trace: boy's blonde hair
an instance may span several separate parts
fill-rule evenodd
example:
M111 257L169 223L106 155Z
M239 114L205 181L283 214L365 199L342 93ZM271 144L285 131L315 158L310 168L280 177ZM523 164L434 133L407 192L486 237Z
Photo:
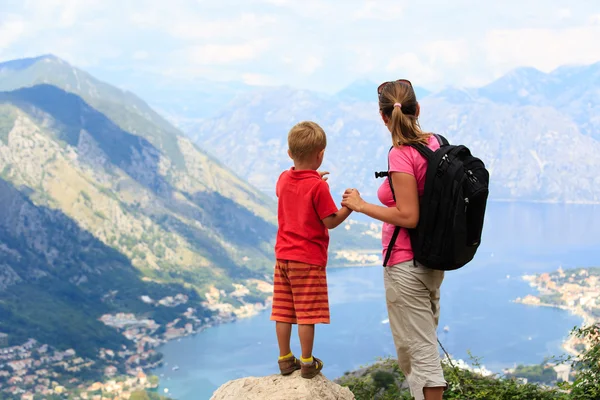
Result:
M326 135L324 131L317 123L310 121L304 121L297 124L289 131L288 138L288 145L292 158L297 161L304 161L320 151L326 149Z

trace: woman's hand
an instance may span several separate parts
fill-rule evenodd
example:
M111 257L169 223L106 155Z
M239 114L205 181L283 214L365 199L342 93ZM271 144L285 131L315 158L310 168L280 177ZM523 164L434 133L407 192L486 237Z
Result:
M345 206L352 210L357 212L361 212L363 208L366 203L361 197L359 191L356 189L347 189L343 195L342 206Z

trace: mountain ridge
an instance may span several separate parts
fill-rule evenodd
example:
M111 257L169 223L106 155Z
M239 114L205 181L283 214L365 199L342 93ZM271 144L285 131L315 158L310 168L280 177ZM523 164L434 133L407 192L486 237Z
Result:
M423 129L445 135L453 143L461 143L468 146L498 173L491 176L491 199L529 201L599 203L600 190L596 189L596 176L589 172L599 166L595 154L600 150L598 138L600 119L594 111L600 102L600 80L581 80L571 88L560 91L560 97L549 96L547 79L564 81L574 73L594 76L599 63L590 66L558 69L551 75L531 68L516 70L483 88L447 88L431 94L420 100L422 112L420 119ZM341 101L334 96L312 96L310 91L276 88L244 95L214 118L203 122L187 132L192 139L222 160L229 159L231 167L243 172L242 176L272 196L275 177L288 166L286 134L296 121L313 120L322 125L328 135L328 143L323 168L332 171L330 182L335 193L341 193L347 187L357 187L373 200L380 181L372 179L372 171L385 169L385 154L390 145L389 135L376 109L376 95L372 95L373 108L361 101ZM538 88L539 94L520 101L519 90ZM520 79L525 75L530 77L526 84L507 85L505 79ZM569 103L575 93L579 93L579 103ZM588 98L592 107L577 106ZM286 99L285 107L280 101L281 97Z
M53 329L41 339L56 347L79 342L78 352L86 346L96 350L101 342L95 337L96 327L100 314L122 312L145 315L163 327L179 317L194 327L211 322L213 318L228 319L260 309L269 296L264 289L272 281L273 251L276 228L276 203L235 174L221 162L203 151L161 117L157 126L153 114L139 111L149 107L141 100L81 72L60 59L41 57L34 63L24 63L16 75L0 71L0 88L18 87L9 91L0 91L0 177L7 191L18 192L22 206L9 210L19 216L25 209L40 209L24 222L4 224L3 241L17 245L0 250L0 295L7 300L0 303L0 312L10 313L0 330L21 339L30 331L32 335L48 321L34 310L35 298L65 311L62 319L77 312L60 300L66 296L87 296L84 283L94 281L98 290L91 295L89 313L76 317L81 319L81 330L70 330L66 338ZM32 224L49 231L76 231L70 250L66 242L61 244L65 269L56 290L44 290L44 283L55 282L53 264L39 262L39 271L34 273L18 261L30 253L39 258L54 252L50 239L38 242L17 240ZM86 263L87 247L78 245L79 237L85 237L107 256L115 272L117 281L95 277L104 266ZM342 240L332 245L332 249L377 242L372 236L363 236L365 230L348 223L345 230L331 236ZM140 298L167 298L185 294L187 306L167 310L140 304ZM19 309L20 315L11 311L18 308L18 298L9 291L28 288L32 295L30 310ZM129 293L126 301L115 307L103 307L100 300L115 290ZM117 279L127 276L130 269L132 290ZM332 264L343 264L347 258L332 257ZM76 75L81 84L78 88L69 83ZM189 306L198 312L193 318L186 313ZM82 91L99 109L77 93ZM128 103L131 98L140 103Z
M197 327L215 318L235 318L235 309L250 308L267 297L256 285L269 281L275 225L274 202L237 177L194 145L166 121L167 131L155 123L154 114L144 114L136 104L118 108L130 98L117 89L85 77L60 59L42 57L22 64L17 76L0 69L0 84L3 88L21 86L9 91L0 91L0 178L3 184L1 197L16 199L0 213L6 223L2 225L0 257L0 311L3 316L0 330L17 341L32 337L58 348L74 347L78 354L90 355L100 348L130 343L122 334L98 321L101 315L123 312L146 316L163 327L180 317ZM108 113L100 111L81 97L63 80L64 89L43 81L56 81L76 75L83 79L79 90L97 88L87 94ZM149 306L142 298L172 298L185 295L187 305L172 307ZM216 310L207 293L220 290L221 311ZM93 243L96 261L89 261L89 243ZM42 260L57 252L63 255L52 262ZM73 329L58 329L74 317ZM36 260L37 269L32 270L23 260ZM245 291L240 295L233 283L243 285ZM17 293L27 293L27 301L19 300ZM185 316L189 307L196 310L192 317ZM177 154L179 165L175 165L172 154ZM103 299L111 299L112 306L106 306ZM59 246L52 244L63 236ZM22 222L14 218L27 215Z

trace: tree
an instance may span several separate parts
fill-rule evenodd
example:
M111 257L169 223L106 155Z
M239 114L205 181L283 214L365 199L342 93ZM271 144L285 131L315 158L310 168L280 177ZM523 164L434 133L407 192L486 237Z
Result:
M600 322L585 328L578 328L573 331L576 336L589 342L591 347L579 357L572 358L572 366L575 371L575 381L571 384L561 382L560 387L570 391L570 399L577 400L600 399Z
M147 391L139 390L141 391L136 391L131 393L130 400L151 400L146 392Z
M393 374L389 372L381 370L379 370L371 374L376 387L379 388L386 389L390 386L395 384L395 378Z
M158 377L154 375L149 375L147 379L149 383L152 387L157 387L159 383L159 379Z

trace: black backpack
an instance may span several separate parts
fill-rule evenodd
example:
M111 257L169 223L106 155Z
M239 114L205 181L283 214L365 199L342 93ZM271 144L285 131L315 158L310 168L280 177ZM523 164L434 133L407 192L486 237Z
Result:
M415 260L429 268L440 270L454 270L460 268L472 260L480 244L488 193L489 173L481 160L473 156L468 148L462 145L450 145L444 136L435 135L441 146L436 152L423 144L412 145L428 162L423 195L420 199L420 213L418 225L413 229L408 229ZM401 228L397 226L390 241L383 265L387 266L394 245ZM395 202L395 195L389 171L375 173L376 178L387 176Z

